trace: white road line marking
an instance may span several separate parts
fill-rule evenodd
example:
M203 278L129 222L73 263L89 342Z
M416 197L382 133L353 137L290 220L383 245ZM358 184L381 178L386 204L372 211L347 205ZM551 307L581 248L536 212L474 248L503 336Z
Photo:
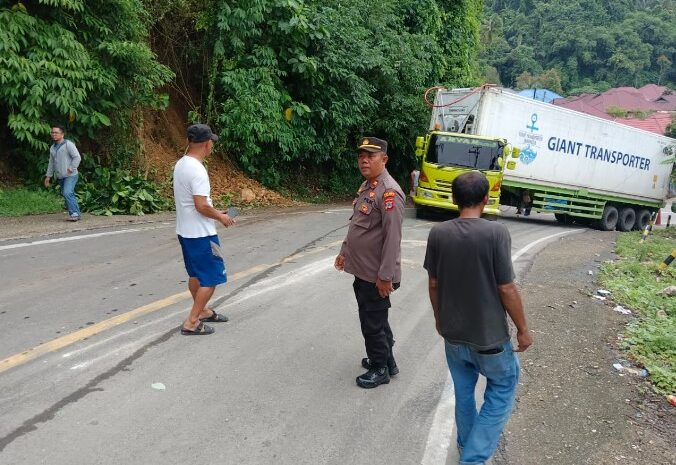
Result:
M89 343L83 347L72 350L61 355L62 358L70 358L77 354L85 352L108 343L123 336L127 336L137 331L155 326L160 322L175 318L182 314L187 314L191 307L186 307L169 312L159 317L145 323L139 325L135 325L127 330L119 332L111 336L93 343ZM163 330L141 340L152 340L165 332ZM179 320L177 320L176 328L178 328ZM114 353L116 349L112 353Z
M278 276L265 279L253 285L239 297L218 307L217 311L249 299L300 281L320 272L331 268L335 257L329 257L311 263L307 265ZM72 350L61 355L63 359L68 359L77 354L84 353L95 348L109 343L114 340L151 326L155 326L160 322L176 318L180 315L185 315L191 307L187 307L169 312L160 317L117 333L111 336L89 344L83 347ZM71 370L87 367L93 362L114 354L120 349L116 349L94 359L74 365ZM339 241L306 253L307 254L325 250L343 242ZM164 330L144 339L151 340L164 332ZM294 258L298 258L306 254L297 254Z
M577 229L573 230L569 230L547 236L539 239L529 244L518 251L512 257L512 261L515 262L525 253L533 247L541 243L556 237L562 236L570 234L579 233L585 231L585 229Z
M454 415L455 401L455 396L447 393L453 390L453 383L449 374L446 380L443 391L435 412L422 459L420 465L443 465L447 462L449 449L451 444L451 439L455 425ZM549 235L534 241L520 249L511 258L514 263L525 253L536 245L551 239L569 234L584 232L584 228L575 230L569 230L554 234Z
M427 240L411 240L405 239L401 241L402 244L407 245L418 246L422 246L426 247L427 245Z
M448 453L451 443L452 434L455 427L454 417L455 399L453 384L449 374L444 386L441 397L433 418L432 427L429 433L421 465L446 464Z
M92 365L114 355L122 354L126 356L133 354L135 351L159 337L164 331L160 331L144 338L138 339L116 347L114 350L104 353L100 356L85 360L70 367L70 370L76 370L90 367Z
M253 285L233 300L226 303L218 308L223 309L238 304L244 301L283 287L294 284L318 273L332 268L335 259L333 256L315 261L306 265L275 277L268 278L258 282Z
M74 241L85 239L96 238L106 236L118 235L135 232L146 231L156 229L166 228L168 226L158 226L160 227L139 228L135 228L112 231L97 233L81 235L59 238L20 243L0 246L0 251L5 250L27 247L32 246L49 244Z

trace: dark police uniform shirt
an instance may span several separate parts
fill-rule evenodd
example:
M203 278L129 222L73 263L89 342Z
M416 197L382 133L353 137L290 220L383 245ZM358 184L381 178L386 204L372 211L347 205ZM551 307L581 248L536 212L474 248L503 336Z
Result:
M340 254L344 257L344 271L366 281L375 283L377 279L397 283L401 281L400 248L405 200L404 192L385 169L373 182L365 181L358 190L358 195L353 204L353 210L347 235L343 243Z

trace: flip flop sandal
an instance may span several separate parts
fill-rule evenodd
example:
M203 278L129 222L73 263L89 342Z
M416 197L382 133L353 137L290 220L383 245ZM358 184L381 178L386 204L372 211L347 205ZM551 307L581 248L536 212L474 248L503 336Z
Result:
M218 314L215 310L211 309L208 309L212 311L212 315L210 317L202 318L199 320L202 322L209 322L216 323L225 322L229 321L228 317L222 314Z
M199 336L212 334L216 331L211 327L200 322L197 327L193 330L189 330L182 327L181 330L181 335L192 336Z

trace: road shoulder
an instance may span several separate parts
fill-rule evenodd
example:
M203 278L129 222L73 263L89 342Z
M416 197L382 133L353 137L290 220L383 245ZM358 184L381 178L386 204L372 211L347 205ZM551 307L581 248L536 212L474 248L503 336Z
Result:
M535 345L521 357L522 375L515 411L505 431L504 440L494 459L495 465L518 464L522 465L551 464L561 465L634 463L671 464L676 452L672 437L676 427L676 409L669 406L663 398L654 395L646 381L629 374L622 376L612 367L621 357L618 347L618 336L629 319L613 311L612 306L588 296L596 290L594 283L600 264L612 258L616 234L590 230L572 237L565 237L550 245L540 253L521 284L531 329L535 331Z

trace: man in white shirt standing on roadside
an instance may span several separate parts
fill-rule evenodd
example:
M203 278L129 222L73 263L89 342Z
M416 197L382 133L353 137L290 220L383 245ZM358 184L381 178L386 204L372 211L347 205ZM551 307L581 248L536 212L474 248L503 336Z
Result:
M194 124L187 129L188 148L185 154L176 164L174 169L173 182L177 222L176 231L183 255L186 270L189 276L189 289L193 298L193 305L189 315L182 325L181 335L208 335L214 332L214 328L203 322L225 322L229 319L206 306L217 285L227 282L227 278L215 224L216 220L227 228L236 222L226 214L214 208L210 196L210 184L208 174L203 162L213 149L214 143L218 138L207 124Z

